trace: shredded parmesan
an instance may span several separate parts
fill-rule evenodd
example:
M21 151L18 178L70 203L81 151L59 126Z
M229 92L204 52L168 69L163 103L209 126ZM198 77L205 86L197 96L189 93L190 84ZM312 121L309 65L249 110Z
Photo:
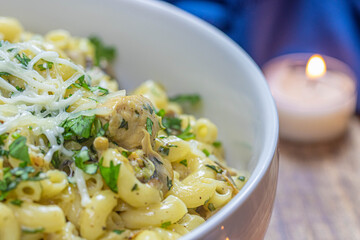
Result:
M102 102L108 97L96 96L93 98L88 98L89 92L85 93L87 90L81 87L71 87L80 77L84 76L87 83L91 82L91 78L85 71L82 66L78 65L67 59L61 58L57 52L43 50L46 44L39 41L34 40L32 41L17 43L1 42L0 53L0 99L0 134L31 126L35 135L45 135L49 142L50 149L46 152L44 159L48 164L51 160L54 153L58 151L67 156L71 156L73 152L66 149L63 145L64 140L62 134L64 129L60 127L61 123L67 119L81 115L87 115L106 112L106 109L96 108L98 102ZM62 73L57 69L61 66L65 66L73 70L74 74L65 80L62 77ZM82 98L94 99L85 104L77 105L75 109L71 113L66 111L68 107L77 103ZM34 69L36 66L41 64L45 71L41 72ZM114 95L125 95L125 92L119 92ZM2 76L12 76L11 81ZM71 94L66 93L70 86ZM27 59L20 61L25 56ZM52 65L47 65L49 61ZM41 138L40 142L44 142Z

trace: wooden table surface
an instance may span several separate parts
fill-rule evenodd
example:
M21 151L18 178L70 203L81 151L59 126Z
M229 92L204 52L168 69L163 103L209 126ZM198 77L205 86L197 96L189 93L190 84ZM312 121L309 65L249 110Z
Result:
M303 240L320 239L329 240L336 239L345 240L360 239L360 119L354 117L351 122L347 133L342 137L329 143L306 145L280 141L279 147L280 151L280 165L279 178L274 210L270 224L265 240Z

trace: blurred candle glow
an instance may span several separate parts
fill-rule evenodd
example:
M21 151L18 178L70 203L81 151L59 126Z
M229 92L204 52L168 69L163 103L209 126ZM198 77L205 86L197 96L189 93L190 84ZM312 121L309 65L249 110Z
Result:
M342 134L346 130L349 120L355 109L356 99L356 87L354 75L347 65L336 59L325 56L305 54L288 54L274 59L270 61L264 66L263 70L269 84L272 93L277 105L280 123L280 137L294 141L311 142L330 140Z
M320 55L316 54L312 56L311 56L307 63L306 68L306 74L309 79L315 79L323 76L326 72L326 64L324 60Z

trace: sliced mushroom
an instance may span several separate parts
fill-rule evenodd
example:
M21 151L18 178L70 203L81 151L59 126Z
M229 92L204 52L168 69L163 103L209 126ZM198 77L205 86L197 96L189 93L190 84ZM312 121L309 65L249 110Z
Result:
M106 115L98 115L103 124L109 123L107 135L110 139L118 144L118 145L127 149L133 149L141 147L141 142L144 137L144 132L151 134L151 146L154 146L155 140L157 133L160 129L160 119L155 112L152 103L146 98L140 95L131 95L133 96L128 96L112 98L99 107L105 107L112 110Z
M152 149L150 142L150 137L149 133L145 132L144 133L145 136L142 141L142 145L144 153L147 158L153 165L155 169L153 172L152 176L150 178L149 184L152 184L156 186L160 189L162 190L164 196L172 187L173 175L173 171L172 166L170 162L164 159L156 152Z

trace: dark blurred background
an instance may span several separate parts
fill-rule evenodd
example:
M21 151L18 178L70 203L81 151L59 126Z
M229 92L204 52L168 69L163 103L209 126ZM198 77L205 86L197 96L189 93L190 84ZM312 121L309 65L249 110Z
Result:
M323 54L337 58L348 64L356 74L359 84L360 74L360 0L164 0L199 17L223 31L242 47L257 63L261 67L270 59L287 53L306 52L311 52ZM358 95L357 113L360 113L360 99Z

